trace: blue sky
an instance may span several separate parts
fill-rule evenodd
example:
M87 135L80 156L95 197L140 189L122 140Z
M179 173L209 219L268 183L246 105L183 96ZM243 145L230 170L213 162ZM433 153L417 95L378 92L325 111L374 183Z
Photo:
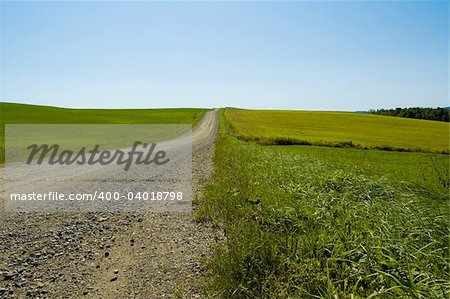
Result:
M448 106L448 15L449 11L448 2L245 2L129 2L0 2L1 36L1 76L0 97L2 101L73 107L225 107L326 110L365 110L371 108L406 106Z

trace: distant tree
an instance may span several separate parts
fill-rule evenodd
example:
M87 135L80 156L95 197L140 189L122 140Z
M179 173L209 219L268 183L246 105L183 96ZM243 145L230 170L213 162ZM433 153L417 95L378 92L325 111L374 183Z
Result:
M450 111L447 106L447 108L440 108L442 107L432 108L415 107L409 108L400 108L398 107L394 109L370 109L367 113L382 115L403 117L410 118L430 120L449 122L450 120Z

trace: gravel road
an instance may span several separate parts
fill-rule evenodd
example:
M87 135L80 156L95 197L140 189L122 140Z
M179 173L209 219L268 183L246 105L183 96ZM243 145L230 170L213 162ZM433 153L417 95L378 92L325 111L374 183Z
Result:
M200 280L205 275L200 261L211 254L210 248L213 243L222 239L221 233L206 223L195 223L191 213L139 213L135 212L109 213L16 213L6 212L2 209L0 213L0 298L181 298L199 298L202 294L199 286ZM192 166L193 194L198 196L207 182L213 168L212 158L217 127L217 110L207 112L202 121L193 129L193 157Z

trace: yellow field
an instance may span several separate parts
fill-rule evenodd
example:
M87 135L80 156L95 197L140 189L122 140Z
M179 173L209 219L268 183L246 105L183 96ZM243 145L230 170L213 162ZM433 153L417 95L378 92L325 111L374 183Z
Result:
M233 133L239 138L264 144L306 144L371 148L377 148L389 150L399 150L437 152L449 153L449 136L450 124L443 122L412 119L347 112L314 112L308 111L254 110L226 109L225 114Z

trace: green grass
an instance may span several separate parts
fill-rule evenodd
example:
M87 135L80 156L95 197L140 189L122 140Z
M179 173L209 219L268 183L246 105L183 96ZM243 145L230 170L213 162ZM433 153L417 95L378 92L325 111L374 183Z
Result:
M288 146L270 146L272 150L284 153L294 153L303 157L307 157L333 163L340 167L349 169L360 172L372 177L385 176L390 182L408 183L412 186L433 192L444 193L448 192L449 184L449 165L450 161L448 155L429 153L405 152L390 152L378 150L365 150L349 148L338 148L314 146L307 146L292 145Z
M449 153L449 136L450 124L448 123L365 114L344 112L281 111L253 110L227 109L225 115L232 128L234 135L245 141L253 141L263 144L306 144L342 147L376 148L387 150L439 152Z
M70 109L54 107L7 103L0 102L0 163L4 163L5 124L192 124L194 127L202 118L207 109L187 108L165 109ZM78 136L77 141L83 142L82 136ZM85 146L89 142L84 142Z
M191 108L155 109L71 109L54 107L0 102L0 124L97 124L190 124L195 125L203 116L207 109Z
M199 219L210 219L224 230L227 240L217 246L208 264L211 277L207 282L206 291L210 297L243 298L449 298L450 292L448 192L435 191L431 192L412 181L401 183L402 171L390 173L388 160L401 166L403 160L422 161L427 155L404 153L370 152L368 162L362 157L367 151L341 153L349 148L326 152L311 148L309 152L300 147L270 147L244 142L232 136L222 112L219 134L215 152L215 170L212 182L200 200ZM368 163L383 159L378 169L371 169ZM402 169L406 177L415 171L411 165ZM352 155L357 156L351 164L346 164ZM391 154L408 155L403 157ZM426 169L432 164L425 164Z

